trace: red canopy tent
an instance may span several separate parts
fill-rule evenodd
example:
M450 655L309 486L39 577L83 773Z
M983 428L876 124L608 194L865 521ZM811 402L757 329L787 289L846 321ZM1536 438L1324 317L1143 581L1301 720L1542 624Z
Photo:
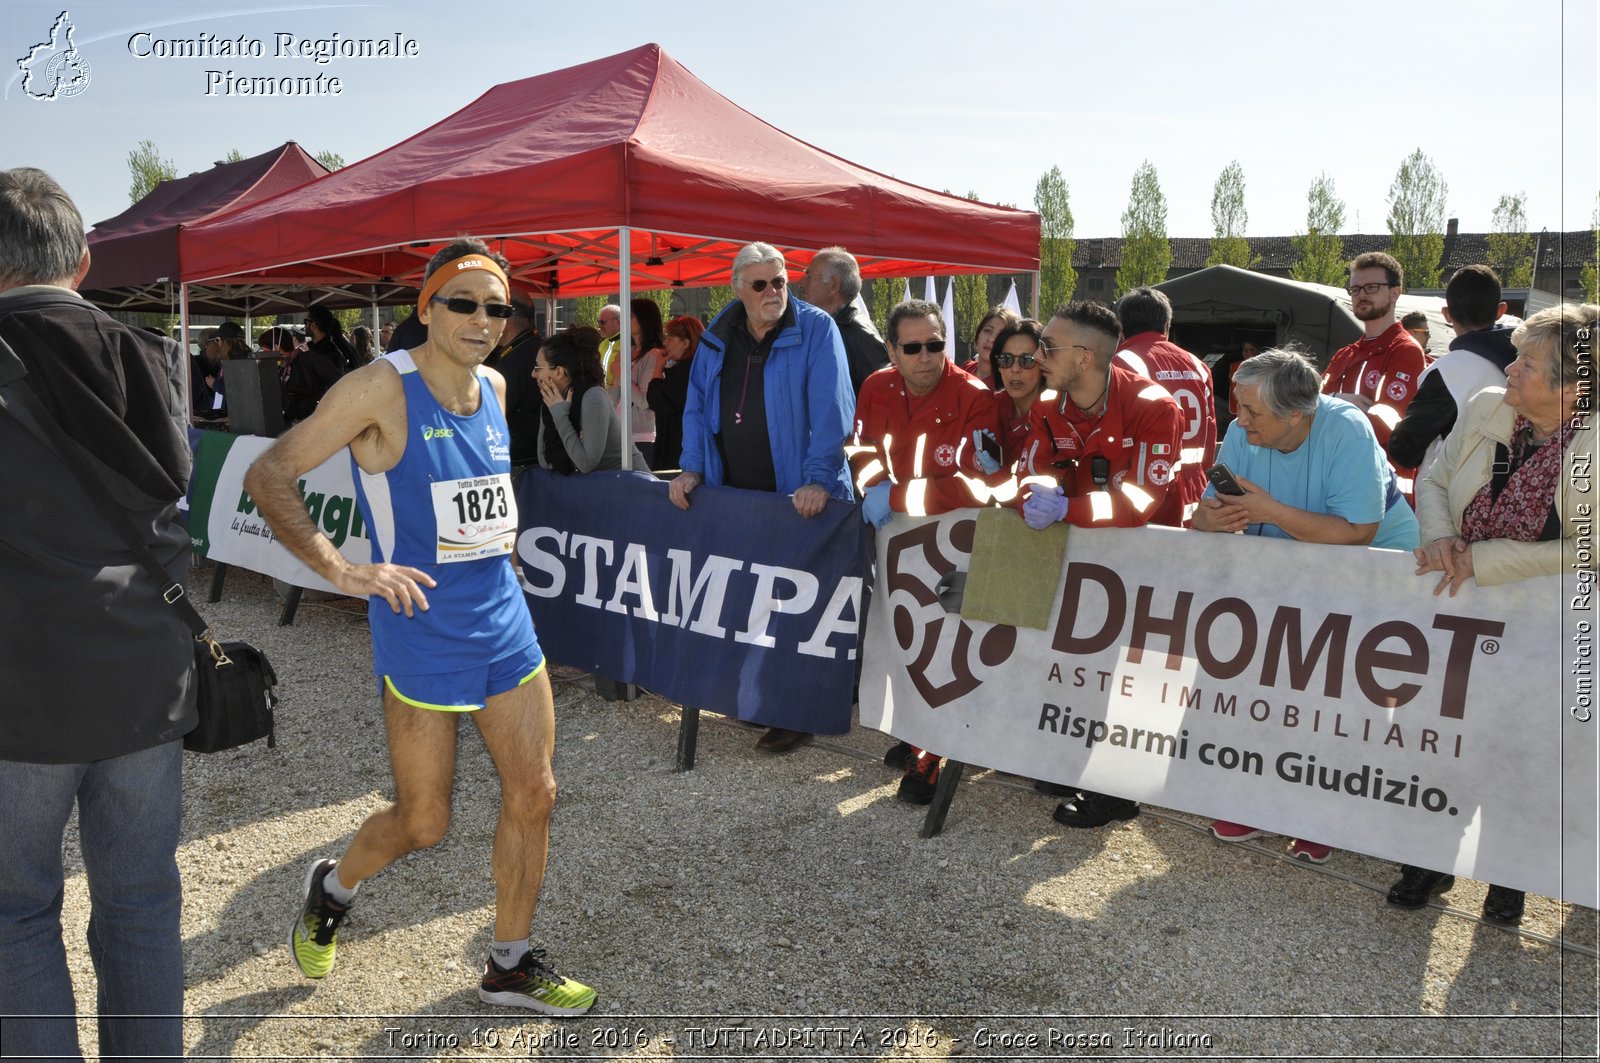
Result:
M182 232L184 279L209 283L420 283L422 266L437 247L463 234L486 238L512 262L519 285L550 297L726 283L732 255L755 238L801 254L840 243L857 256L866 276L1028 272L1038 268L1039 218L1032 212L987 205L909 185L847 161L777 130L706 86L654 43L588 63L494 87L471 104L402 143L299 189L207 220Z
M82 286L83 295L107 309L156 312L177 310L177 287L185 272L180 252L180 232L216 213L262 201L323 176L329 171L293 141L249 159L217 164L209 170L162 182L120 215L97 224L87 237L91 253L91 268ZM267 290L256 286L234 286L224 289L190 290L190 307L196 312L228 315L284 309L304 309L304 298L283 302L280 285Z

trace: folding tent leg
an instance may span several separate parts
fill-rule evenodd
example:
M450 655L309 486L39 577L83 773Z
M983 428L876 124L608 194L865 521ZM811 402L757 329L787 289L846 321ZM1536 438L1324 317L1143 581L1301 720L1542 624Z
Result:
M675 770L680 773L692 770L694 766L700 717L700 709L683 705L678 738Z
M919 835L924 838L934 837L942 832L946 817L964 768L964 763L952 759L946 759L940 771L933 798Z
M227 563L215 562L207 600L209 604L220 602L222 596L224 583L228 568Z
M303 589L297 586L291 586L286 595L283 609L280 615L279 626L285 626L292 625L303 594Z

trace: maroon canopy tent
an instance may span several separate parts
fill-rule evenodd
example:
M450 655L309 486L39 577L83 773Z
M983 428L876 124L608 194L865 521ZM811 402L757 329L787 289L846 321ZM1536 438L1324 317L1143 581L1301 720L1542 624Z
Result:
M177 312L178 286L184 274L179 235L187 227L227 209L248 205L300 186L328 173L325 167L293 141L252 158L215 165L209 170L162 182L122 214L97 224L87 237L91 253L91 268L80 289L87 299L109 309L154 312ZM285 300L281 284L269 287L247 286L198 291L190 288L190 307L193 312L228 315L304 309L304 295Z
M436 248L462 234L486 238L512 262L518 285L550 297L726 283L732 256L741 245L757 238L795 252L798 267L823 246L842 244L859 258L865 276L1032 272L1038 268L1039 220L1035 213L983 204L904 183L847 161L777 130L709 88L654 43L578 66L494 87L466 107L392 148L291 192L211 218L181 233L184 280L208 283L420 283L421 268Z

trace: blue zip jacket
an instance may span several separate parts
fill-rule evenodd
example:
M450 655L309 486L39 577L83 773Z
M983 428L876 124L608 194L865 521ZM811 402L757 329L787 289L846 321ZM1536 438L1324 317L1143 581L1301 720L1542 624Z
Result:
M830 314L790 296L794 320L775 337L762 374L768 429L778 494L788 495L813 482L824 487L832 497L848 503L854 500L843 447L853 424L855 406L842 338ZM706 484L723 485L725 473L715 437L720 430L720 385L728 338L732 329L746 327L743 303L733 302L706 328L691 364L689 388L683 419L681 469L699 473Z

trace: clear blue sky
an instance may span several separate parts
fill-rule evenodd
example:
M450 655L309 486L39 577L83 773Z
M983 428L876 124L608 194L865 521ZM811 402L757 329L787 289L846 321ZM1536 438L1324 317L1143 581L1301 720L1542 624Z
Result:
M47 37L62 5L8 0L0 14L5 62L0 167L39 165L61 180L92 225L127 208L127 153L148 138L185 174L208 167L234 147L250 156L290 140L357 161L448 115L492 86L655 41L715 89L764 119L827 150L918 184L1029 207L1037 177L1056 164L1067 178L1079 238L1118 235L1133 171L1146 158L1159 170L1172 236L1209 236L1211 187L1222 167L1237 158L1245 171L1250 235L1287 235L1304 226L1306 187L1327 170L1347 206L1348 231L1384 232L1388 189L1402 158L1421 146L1449 182L1449 211L1467 231L1486 231L1499 196L1524 191L1532 228L1584 229L1595 207L1597 182L1597 0L1324 2L1150 0L1134 9L1046 0L759 3L691 0L611 3L526 2L318 4L73 4L68 7L91 79L83 93L46 102L25 96L16 62ZM416 59L312 61L271 56L276 32L301 37L406 35L418 42ZM342 95L300 99L206 95L208 68L245 76L332 75L344 82ZM137 58L129 39L143 30L156 39L247 36L265 43L265 58Z

